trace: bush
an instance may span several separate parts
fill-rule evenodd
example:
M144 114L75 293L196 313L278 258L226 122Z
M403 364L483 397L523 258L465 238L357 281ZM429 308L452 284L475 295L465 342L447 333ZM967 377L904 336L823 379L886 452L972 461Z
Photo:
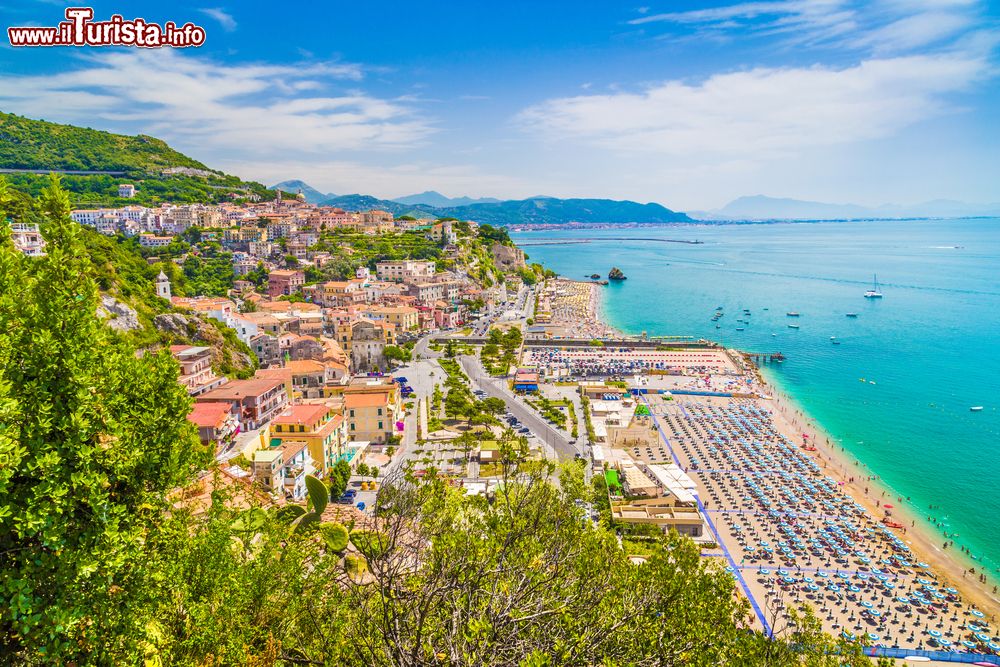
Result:
M341 552L345 550L349 543L349 533L346 527L338 523L324 523L320 525L320 533L328 549L335 552Z

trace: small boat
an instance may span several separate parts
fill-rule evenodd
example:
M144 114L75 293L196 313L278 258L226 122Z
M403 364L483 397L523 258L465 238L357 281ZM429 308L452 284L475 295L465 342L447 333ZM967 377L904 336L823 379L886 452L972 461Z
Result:
M800 313L796 311L791 311L786 313L786 316L791 317L799 317Z
M883 294L879 291L877 279L877 274L873 278L873 287L865 292L864 295L865 298L883 298Z
M832 339L831 343L835 345L839 345L841 344L839 340L833 339Z
M771 337L775 337L778 335L775 333L770 334L773 336Z
M979 412L983 410L983 406L972 406L974 407L970 407L970 411L973 412Z
M745 331L745 328L743 327L738 327L737 326L736 331Z
M876 382L874 381L869 381L867 382L871 385L876 385Z
M799 325L795 324L789 324L787 325L789 328L798 329L800 328Z
M846 313L846 317L851 318L857 318L859 314L855 313Z
M767 307L763 308L764 311L768 311L769 309L770 308L765 308Z
M716 328L719 329L721 328L721 325L717 324L716 323Z

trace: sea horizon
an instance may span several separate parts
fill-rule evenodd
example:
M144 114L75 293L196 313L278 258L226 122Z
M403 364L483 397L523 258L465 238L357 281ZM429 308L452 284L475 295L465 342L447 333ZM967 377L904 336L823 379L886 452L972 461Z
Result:
M990 356L990 332L1000 327L1000 280L990 270L1000 257L1000 219L967 218L731 225L672 224L659 231L650 228L578 229L514 232L513 237L529 256L568 278L583 280L596 271L604 278L613 265L622 269L628 279L602 288L599 314L624 334L702 337L742 351L784 353L784 363L762 365L765 377L806 411L808 420L835 439L847 457L859 461L902 501L906 512L922 520L933 536L969 549L967 557L986 566L995 582L1000 558L1000 538L992 533L990 519L1000 507L980 483L1000 470L992 455L1000 424L996 401L1000 363ZM877 272L884 299L863 298ZM543 237L572 244L529 245ZM719 305L726 314L717 321L711 319Z

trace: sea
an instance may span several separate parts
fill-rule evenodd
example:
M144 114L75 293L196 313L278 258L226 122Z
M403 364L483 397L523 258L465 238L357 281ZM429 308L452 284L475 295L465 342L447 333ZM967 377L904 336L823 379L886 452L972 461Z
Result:
M578 279L619 267L628 279L602 288L602 312L608 323L629 334L706 338L750 352L781 352L787 360L763 366L768 379L800 404L814 421L894 492L945 541L944 531L997 576L1000 569L1000 219L931 220L698 225L531 231L511 234L530 258L566 277ZM883 299L864 299L876 273ZM716 322L711 319L718 306L726 314Z

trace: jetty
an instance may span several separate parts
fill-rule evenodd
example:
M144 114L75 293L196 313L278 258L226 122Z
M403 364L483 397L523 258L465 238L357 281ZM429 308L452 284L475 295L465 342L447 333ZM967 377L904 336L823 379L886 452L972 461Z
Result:
M542 239L518 243L519 248L520 247L554 245L570 245L590 243L596 241L637 241L650 242L671 243L693 245L700 245L705 243L699 240L671 239L640 237L595 237L593 238L567 239Z

